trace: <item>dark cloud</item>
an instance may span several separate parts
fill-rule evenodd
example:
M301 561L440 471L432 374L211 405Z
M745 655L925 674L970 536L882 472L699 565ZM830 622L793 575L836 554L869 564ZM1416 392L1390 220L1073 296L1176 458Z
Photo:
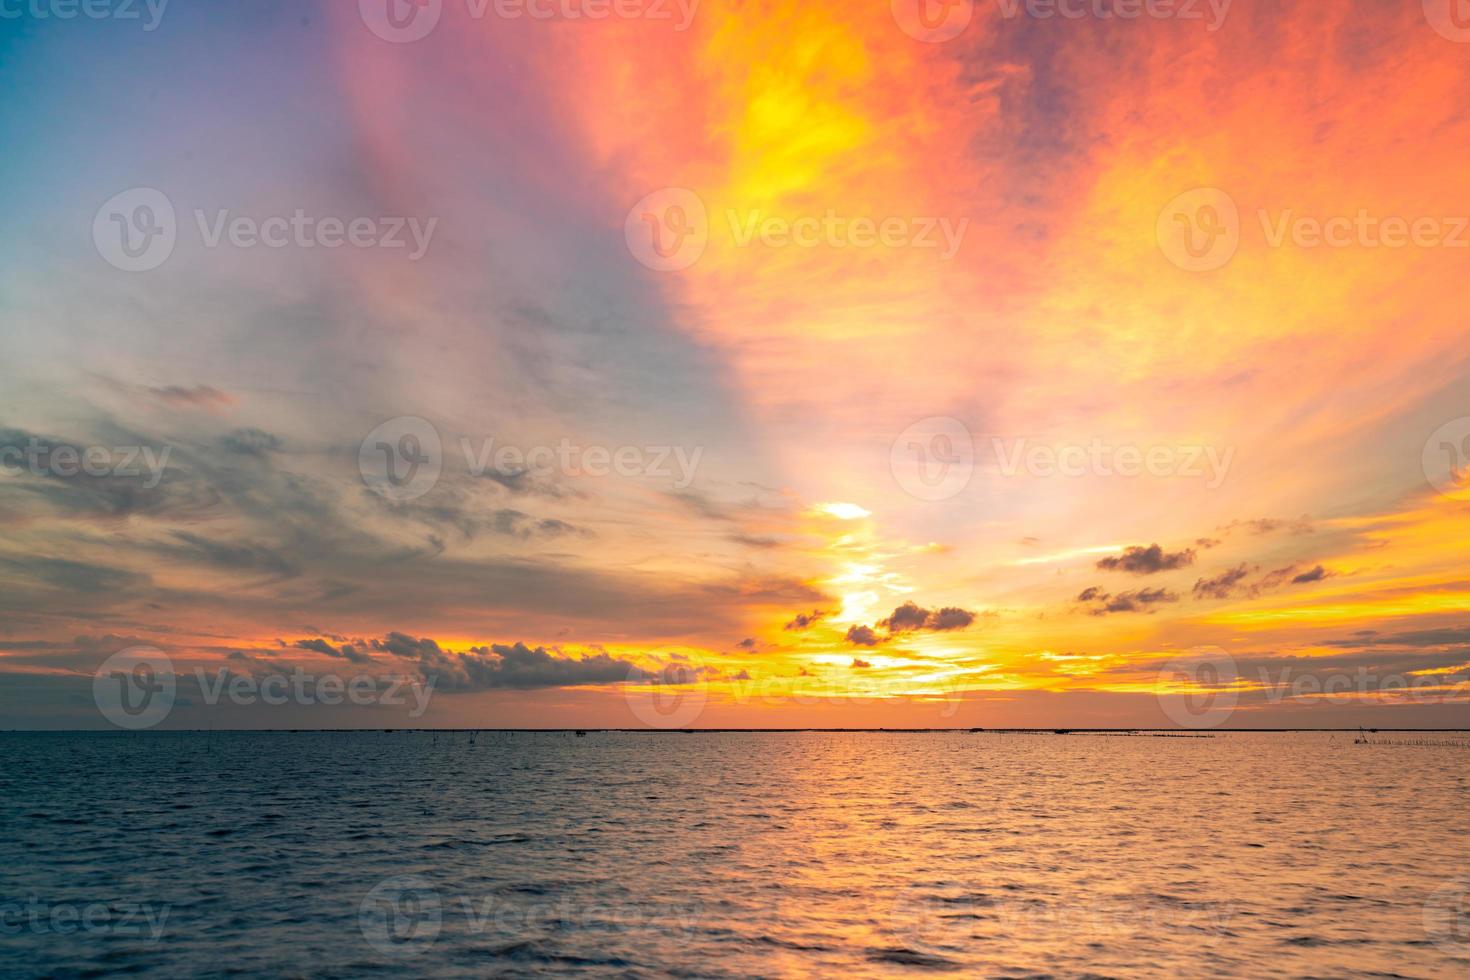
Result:
M283 449L283 443L278 437L266 431L256 428L243 428L234 430L221 438L220 444L227 452L243 455L261 457L269 453Z
M1136 590L1113 595L1094 587L1086 590L1077 597L1079 601L1095 603L1090 613L1096 617L1112 613L1143 612L1149 611L1148 607L1160 604L1177 602L1179 598L1177 594L1162 588Z
M712 598L739 600L750 602L789 603L793 604L830 601L830 597L802 580L778 576L750 576L731 582L704 585L700 589L701 593Z
M1243 563L1214 577L1197 580L1193 588L1195 598L1221 600L1233 598L1255 598L1278 589L1288 584L1303 584L1322 580L1333 574L1320 565L1303 572L1297 564L1275 569L1262 575L1254 582L1246 581L1250 574L1258 569Z
M136 515L184 520L205 517L222 502L219 491L183 474L184 453L179 446L118 427L104 420L97 423L88 438L58 438L18 429L0 428L0 460L21 471L12 479L0 480L0 512L10 503L20 516L41 513L66 519L109 521ZM109 472L97 476L72 466L50 465L63 458L84 459L88 448L107 450Z
M1216 576L1197 580L1192 590L1195 597L1201 599L1226 599L1231 597L1250 574L1250 569L1245 563Z
M8 668L22 665L47 667L51 669L62 668L82 674L91 675L107 657L127 648L158 646L155 641L132 635L107 633L102 635L82 634L68 641L24 640L0 640L0 651L5 651L4 663ZM0 605L4 605L4 594L0 591ZM6 673L7 681L14 675Z
M744 638L737 643L736 646L741 649L748 650L754 650L757 646L757 641L753 638Z
M1230 533L1236 530L1242 530L1255 535L1265 535L1285 530L1294 535L1311 533L1313 528L1310 518L1304 515L1295 519L1281 519L1269 518L1233 521L1219 529L1223 532Z
M1143 610L1147 606L1164 603L1173 603L1178 601L1178 595L1166 589L1159 588L1155 589L1146 589L1122 593L1110 599L1105 608L1107 612L1127 612Z
M1158 543L1146 547L1140 546L1128 547L1122 555L1100 559L1095 566L1100 570L1125 572L1138 575L1148 575L1181 568L1193 564L1197 554L1192 548L1173 553L1165 552Z
M780 543L776 537L753 535L742 533L736 533L728 536L728 540L750 547L765 549L770 549L778 547Z
M827 616L827 611L818 609L808 613L799 613L783 627L788 631L796 631L805 630Z
M733 520L734 516L726 505L716 501L705 493L692 489L668 491L667 495L678 502L697 515L710 520L727 521Z
M422 524L457 531L465 541L474 540L483 534L491 534L528 541L535 538L553 538L567 536L594 537L591 531L556 518L538 518L513 508L487 510L468 500L443 499L430 506L416 500L414 507L404 507L373 495L373 499L396 516ZM443 551L444 539L434 538L435 551Z
M379 639L374 639L369 642L372 647L402 658L422 660L434 660L444 655L437 642L429 638L417 639L406 634L394 631Z
M557 518L547 518L536 521L534 525L536 533L546 536L552 536L573 535L587 537L593 536L591 531L577 526Z
M594 567L558 554L539 554L534 561L503 546L455 555L453 545L461 539L564 543L592 536L569 515L539 515L530 508L495 507L505 499L482 481L443 481L432 496L397 506L362 487L352 459L329 475L283 468L287 457L270 451L259 457L232 450L268 444L257 438L228 449L215 431L195 441L172 435L166 443L98 417L78 439L36 438L40 446L152 446L172 449L158 485L149 489L140 478L59 477L47 471L0 479L0 522L47 520L81 525L56 555L62 564L7 555L16 564L0 565L0 627L11 629L65 615L101 617L109 605L143 599L172 619L217 623L223 631L267 617L372 622L395 616L417 624L441 617L475 629L496 630L513 615L547 638L568 623L615 623L652 641L741 635L754 609L765 616L791 609L830 609L831 598L802 578L740 571L718 576ZM161 556L187 574L195 565L256 578L247 588L218 574L170 576L167 589L132 569L154 570ZM30 432L0 428L0 446L33 449ZM99 534L124 519L134 519L127 534ZM152 614L140 605L127 623Z
M871 663L855 657L851 664L851 668L856 669L871 668Z
M209 539L191 532L173 531L171 536L177 544L162 544L155 546L155 550L173 560L208 564L235 570L258 570L284 577L297 577L301 572L301 566L285 552L267 546L251 544L239 544Z
M930 610L909 601L896 608L891 615L876 624L887 631L887 636L881 636L871 627L864 625L851 627L846 634L847 641L856 645L871 647L892 640L905 633L921 631L948 631L966 628L974 622L977 614L958 607L944 607L938 610Z
M1356 631L1350 639L1326 641L1324 645L1338 647L1361 648L1400 647L1439 647L1470 646L1470 626L1463 626L1411 631L1388 634L1373 630ZM1470 651L1461 651L1458 655L1470 657Z
M421 664L420 670L426 681L433 680L437 689L445 692L491 689L530 689L608 684L646 678L646 674L629 661L614 658L605 653L577 658L554 655L543 647L531 648L518 641L513 645L497 644L487 648L478 647L462 654L446 653L437 659Z
M431 638L416 638L400 632L390 632L386 637L370 641L370 647L415 662L424 680L434 682L436 690L454 692L496 689L529 689L594 685L649 680L652 676L629 661L614 658L605 653L577 658L555 654L542 647L531 648L521 642L469 648L466 652L447 651Z
M910 601L905 603L896 609L887 619L880 621L879 625L884 627L891 633L901 632L922 629L926 624L931 613L927 610Z
M528 492L532 486L531 473L529 469L510 470L493 467L487 467L480 475L484 478L490 480L515 493L521 493Z
M197 385L191 388L173 385L171 386L147 388L148 393L158 399L176 407L191 407L214 408L235 404L235 399L227 393L206 385Z
M1369 649L1346 651L1340 654L1303 656L1294 654L1267 652L1234 654L1232 660L1236 675L1253 687L1283 686L1302 678L1314 677L1323 680L1334 676L1351 682L1346 690L1353 692L1378 690L1384 680L1390 680L1385 689L1408 682L1462 683L1466 678L1466 651L1462 649L1438 652ZM1170 662L1165 659L1145 659L1105 667L1103 673L1154 676Z
M558 486L543 475L538 474L527 468L515 469L502 469L490 466L478 475L517 495L536 496L551 499L560 499L583 496L582 494Z
M297 640L294 645L296 648L318 652L334 658L344 659L354 663L373 663L373 657L350 644L344 644L339 648L334 646L322 638Z
M44 557L0 558L0 573L8 569L13 577L24 583L38 584L83 594L121 593L131 591L150 582L149 576L133 571L73 560Z
M887 618L878 623L892 634L919 630L944 631L967 628L976 618L974 613L957 607L945 607L936 611L923 608L910 600L899 607Z
M928 628L937 631L946 631L965 628L972 624L975 618L975 613L956 607L943 607L932 614L929 621Z

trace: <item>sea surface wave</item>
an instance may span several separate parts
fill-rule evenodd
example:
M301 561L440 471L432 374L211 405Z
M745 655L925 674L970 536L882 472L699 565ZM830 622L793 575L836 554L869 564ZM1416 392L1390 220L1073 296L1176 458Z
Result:
M81 733L0 734L0 976L548 977L1187 976L1470 976L1470 750L1448 746L1356 745L1351 735L1221 733L1211 738L941 733L369 733Z

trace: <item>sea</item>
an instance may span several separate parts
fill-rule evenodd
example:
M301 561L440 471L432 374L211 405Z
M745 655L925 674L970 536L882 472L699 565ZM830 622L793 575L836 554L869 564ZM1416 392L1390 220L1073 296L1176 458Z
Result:
M1470 737L1411 733L1213 733L1212 737L986 732L359 732L0 733L0 977L908 977L1470 977Z

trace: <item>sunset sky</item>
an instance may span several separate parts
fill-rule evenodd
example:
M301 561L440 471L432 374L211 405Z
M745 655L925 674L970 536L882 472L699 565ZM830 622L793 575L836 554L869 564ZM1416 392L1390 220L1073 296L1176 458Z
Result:
M1190 689L1168 664L1227 664L1228 727L1470 725L1470 480L1470 344L1466 330L1470 21L1450 18L1450 3L1173 3L1174 16L1102 17L1134 3L1070 4L1077 16L1033 17L1037 3L620 1L621 14L589 19L579 3L365 0L358 3L169 4L156 19L0 19L6 232L0 244L0 659L0 727L107 727L91 693L98 664L125 648L162 650L180 674L179 703L164 727L423 725L506 727L1174 726L1164 693ZM421 718L380 706L207 704L190 686L220 669L257 678L284 671L433 681L433 701ZM132 270L107 233L164 221L173 249ZM383 453L412 454L428 471L401 487L373 476ZM244 227L300 214L273 247ZM93 449L98 472L69 470L62 448ZM334 248L324 219L370 228ZM1317 693L1331 676L1352 681L1345 695Z

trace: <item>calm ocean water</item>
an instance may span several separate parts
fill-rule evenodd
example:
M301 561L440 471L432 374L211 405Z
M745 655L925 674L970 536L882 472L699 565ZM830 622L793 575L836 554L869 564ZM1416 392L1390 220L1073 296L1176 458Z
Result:
M0 734L0 976L629 976L1216 976L1470 976L1470 748L1357 744L1343 734L1221 734L1213 739L977 734L489 734L376 733L308 734Z

